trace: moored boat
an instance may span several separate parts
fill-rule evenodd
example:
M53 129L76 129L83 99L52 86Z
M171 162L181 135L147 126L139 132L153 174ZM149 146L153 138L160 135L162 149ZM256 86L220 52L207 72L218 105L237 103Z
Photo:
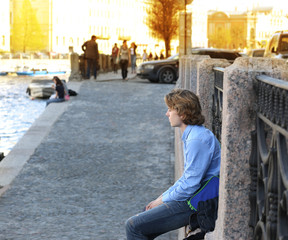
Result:
M17 66L16 69L16 74L19 76L38 76L55 75L62 75L66 73L66 71L55 70L55 69L52 70L44 68L29 68L28 66L20 67L22 66Z
M48 71L44 69L42 70L35 70L31 69L33 70L23 71L18 71L15 73L19 76L35 76L56 75L61 75L66 73L66 71Z
M28 86L26 93L33 99L37 98L41 98L45 99L49 98L55 93L55 89L51 86L53 86L53 81L50 79L33 79ZM62 81L66 92L68 93L68 89L65 80L60 80Z
M1 71L0 72L0 76L6 76L8 73L9 72Z
M31 98L49 98L55 91L53 87L52 88L53 81L52 83L51 79L36 79L32 80L28 87L26 91Z

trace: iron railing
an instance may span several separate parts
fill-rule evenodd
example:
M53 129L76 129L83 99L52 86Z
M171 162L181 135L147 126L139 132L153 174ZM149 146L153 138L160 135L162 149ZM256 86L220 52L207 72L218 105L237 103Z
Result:
M222 124L222 118L223 98L223 84L224 68L217 67L213 67L215 79L214 77L214 92L213 97L212 116L213 117L212 124L212 131L220 142L221 142Z
M254 230L254 239L277 240L288 240L288 156L287 152L288 140L288 82L272 78L264 75L256 76L255 85L255 91L257 95L256 112L256 129L252 134L252 149L250 159L251 186L249 195L251 208L250 223Z

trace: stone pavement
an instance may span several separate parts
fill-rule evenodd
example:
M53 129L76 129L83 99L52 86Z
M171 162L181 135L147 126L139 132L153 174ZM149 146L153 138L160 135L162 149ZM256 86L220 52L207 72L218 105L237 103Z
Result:
M140 80L131 75L128 81L123 81L112 73L98 75L97 81L87 80L80 82L68 82L68 87L77 91L79 95L64 103L50 104L24 136L0 164L0 185L3 186L0 192L0 239L27 240L44 240L48 239L65 240L93 239L98 240L125 240L124 222L129 217L140 211L147 203L157 197L172 184L174 177L174 133L165 114L167 109L163 100L163 96L172 89L175 85L152 84L145 80ZM158 240L177 239L176 231L157 238Z

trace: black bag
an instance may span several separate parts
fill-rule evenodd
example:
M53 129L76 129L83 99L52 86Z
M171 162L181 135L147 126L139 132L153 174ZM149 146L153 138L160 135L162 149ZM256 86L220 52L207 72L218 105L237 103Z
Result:
M182 240L197 240L204 239L205 234L214 230L217 217L218 209L218 197L215 197L215 198L204 201L200 201L198 204L198 210L191 214L189 221L189 227L191 231L194 231L200 227L201 231L184 239Z
M77 92L74 91L70 89L68 89L68 92L69 96L77 96L78 95Z

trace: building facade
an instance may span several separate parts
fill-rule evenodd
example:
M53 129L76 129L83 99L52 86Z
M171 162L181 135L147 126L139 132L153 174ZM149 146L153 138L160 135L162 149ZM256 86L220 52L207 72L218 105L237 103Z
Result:
M67 53L72 50L80 54L82 53L81 47L84 42L90 39L92 35L96 35L100 53L110 54L113 46L116 42L120 46L124 40L128 40L128 44L135 42L138 47L138 53L141 54L145 48L147 52L154 51L159 51L164 48L164 43L153 36L146 23L147 8L149 8L149 0L51 0L10 0L11 26L11 51L16 52L30 52L39 51L52 53ZM178 41L173 41L171 47L176 53ZM27 41L25 45L25 38Z
M208 24L207 33L209 41L207 46L212 47L234 49L242 49L264 48L267 42L274 32L288 29L288 25L287 10L269 7L257 7L243 12L232 12L210 11L208 14Z
M188 11L192 13L192 28L191 37L192 45L191 43L192 48L195 47L207 47L208 45L207 30L206 32L207 26L207 22L208 18L207 11L208 13L207 8L202 1L196 1L195 3L188 5L187 6Z

